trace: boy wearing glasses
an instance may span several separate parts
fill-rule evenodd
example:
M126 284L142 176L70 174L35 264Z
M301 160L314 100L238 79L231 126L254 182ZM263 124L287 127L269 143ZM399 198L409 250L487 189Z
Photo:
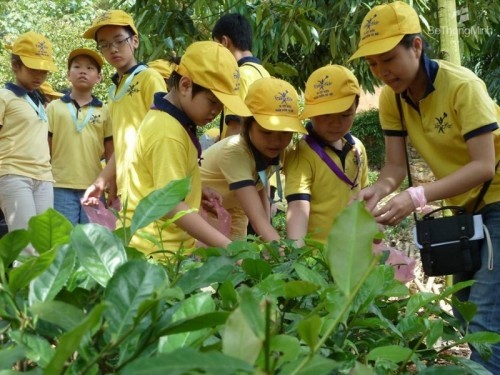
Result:
M95 19L92 25L82 36L87 39L94 39L97 44L97 48L108 62L117 70L112 78L113 84L109 90L109 111L113 127L113 136L115 152L106 167L91 186L87 190L84 197L100 197L108 184L112 187L115 180L119 197L126 198L127 192L125 192L127 171L135 144L137 130L143 118L153 103L154 92L166 91L166 85L162 76L155 70L142 63L138 63L134 55L139 43L138 33L131 16L123 11L119 10L110 10ZM108 201L112 198L114 194L110 194Z

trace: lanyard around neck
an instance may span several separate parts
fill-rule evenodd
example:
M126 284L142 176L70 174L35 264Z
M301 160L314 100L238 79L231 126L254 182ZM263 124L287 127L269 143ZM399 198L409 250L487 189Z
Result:
M119 91L117 93L117 86L114 84L111 85L108 91L109 96L110 100L114 101L115 102L121 100L122 98L128 91L132 81L137 74L146 69L147 69L147 66L143 65L138 65L133 71L126 79L123 85Z
M276 164L274 172L276 176L277 192L279 199L280 200L274 201L270 198L272 197L268 197L268 198L271 203L273 203L284 200L283 199L283 192L280 175L279 170L280 172L280 166ZM265 189L267 189L269 183L268 182L267 173L266 175L266 170L262 170L257 172L259 177L263 184Z
M76 106L73 103L69 102L67 104L73 123L75 126L77 131L80 132L83 130L91 118L94 111L94 106L90 105L86 115L83 121L82 122L78 122Z
M35 111L40 119L44 122L47 122L47 116L43 105L40 101L37 106L28 94L26 94L23 97L30 105Z
M360 159L358 150L356 149L354 150L356 159L356 163L358 167L357 172L355 178L351 181L347 176L334 162L327 154L314 137L306 134L305 140L312 150L316 152L318 155L327 165L339 178L353 189L358 186L357 181L359 174Z

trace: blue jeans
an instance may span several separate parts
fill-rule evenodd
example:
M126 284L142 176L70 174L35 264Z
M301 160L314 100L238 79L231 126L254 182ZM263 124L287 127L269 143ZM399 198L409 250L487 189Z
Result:
M75 226L78 224L83 224L89 222L88 218L82 207L80 199L84 196L85 190L74 189L64 188L54 188L54 207L58 212L62 214Z
M469 288L457 293L457 297L461 300L467 300L474 303L477 307L477 313L470 323L469 328L470 332L485 331L489 331L500 333L500 201L487 206L481 211L483 218L483 222L487 227L491 238L493 250L494 270L488 270L488 250L486 241L483 241L483 245L481 250L482 264L480 269L473 275L454 275L454 282L462 281L473 278L476 282ZM479 363L494 374L500 374L500 344L496 344L492 347L493 353L489 360L485 361L481 358L476 350L471 345L471 359Z

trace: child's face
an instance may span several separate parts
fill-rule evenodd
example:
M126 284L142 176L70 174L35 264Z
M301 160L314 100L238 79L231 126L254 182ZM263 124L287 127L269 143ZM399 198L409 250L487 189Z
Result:
M350 108L343 112L316 116L311 118L311 120L314 131L320 138L329 143L335 142L342 138L350 129L353 123L356 110L356 101L354 101Z
M136 60L134 56L135 49L138 47L138 39L136 35L129 35L128 31L123 27L119 26L104 26L97 31L96 36L97 44L98 48L105 58L112 66L116 68L119 73L124 73L135 65L136 65Z
M420 56L422 51L420 38L415 38L414 43L414 47L408 48L400 44L391 50L385 53L377 55L367 56L366 60L373 75L392 88L394 92L401 93L408 89L413 83L418 73Z
M273 159L279 156L284 149L290 144L293 134L292 132L272 131L266 129L262 127L254 120L250 127L248 135L253 146L264 156L269 159Z
M100 82L101 76L98 70L96 63L93 59L88 56L84 55L80 55L75 57L72 61L70 67L68 71L68 79L71 83L74 88L79 89L89 89L91 90L96 83Z
M40 88L41 85L46 79L49 71L32 69L22 64L13 67L14 72L16 77L16 84L28 91L32 91Z
M180 100L181 108L194 123L198 126L203 126L209 123L222 111L223 105L217 97L209 90L203 90L199 92L193 97L192 94L192 82L185 77L181 78L180 87L181 95Z

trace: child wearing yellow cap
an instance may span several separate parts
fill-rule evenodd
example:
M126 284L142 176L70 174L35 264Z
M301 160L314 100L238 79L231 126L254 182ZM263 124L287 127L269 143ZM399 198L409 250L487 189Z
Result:
M202 194L207 201L219 197L207 188L202 191L199 167L201 155L201 147L196 134L196 127L205 125L216 117L222 109L223 105L242 116L250 116L249 112L238 94L239 76L236 62L228 50L216 42L194 42L186 50L170 79L170 92L156 93L153 106L144 119L139 129L137 141L128 178L128 200L126 215L129 220L140 200L153 191L165 186L171 181L189 177L191 189L185 199L166 215L165 219L171 218L176 212L200 208ZM212 227L196 212L191 212L179 219L175 223L164 228L161 233L162 249L173 252L181 248L192 249L196 239L208 245L224 247L231 241ZM131 245L148 255L159 249L152 243L139 234L132 238ZM147 235L160 238L158 231L164 223L163 219L143 229ZM156 254L157 259L165 256Z
M50 102L59 98L63 96L64 94L60 92L55 90L49 82L45 81L46 82L43 82L39 89L45 100L44 100L46 104L50 103Z
M94 86L101 81L101 71L104 61L98 53L86 48L79 48L70 52L67 61L68 70L67 77L71 84L71 91L59 99L48 104L47 109L49 125L49 143L51 151L51 160L54 179L54 208L67 217L72 224L87 223L88 219L81 205L81 201L86 189L96 178L102 170L100 158L104 154L106 161L111 157L113 150L112 126L107 109L99 99L92 94Z
M49 150L47 142L48 123L43 101L38 91L40 87L45 80L49 71L56 71L52 55L52 45L46 37L37 33L30 31L19 36L10 48L12 52L11 59L11 64L15 77L15 83L7 83L5 88L0 89L0 208L4 212L9 231L27 228L28 222L31 217L42 213L48 208L53 207L53 178L51 170Z
M265 241L279 240L280 236L270 223L270 195L269 178L274 174L278 174L281 166L280 156L290 143L294 132L306 133L299 118L298 96L294 88L288 83L279 79L268 77L255 81L249 88L245 102L252 115L245 120L242 133L222 140L205 150L203 154L201 173L203 185L218 191L223 196L223 205L232 217L230 238L235 239L244 239L247 234L247 226L249 221L256 233ZM280 183L278 193L282 195Z
M410 5L398 1L375 7L366 15L361 26L359 48L350 59L364 57L372 73L386 85L382 90L379 103L381 124L385 135L386 148L386 162L377 181L371 186L361 191L358 198L364 199L379 223L390 225L395 225L417 208L422 207L429 201L444 200L446 205L463 206L471 213L484 182L491 181L487 191L479 205L479 211L489 232L494 253L490 259L486 240L483 244L481 269L472 275L456 275L455 281L472 278L476 281L470 288L457 294L460 299L472 302L477 306L477 313L468 326L470 333L486 330L500 333L500 273L496 268L500 263L500 172L496 166L500 157L500 110L488 94L484 82L468 69L445 61L429 59L424 52L424 44L418 15ZM436 181L401 192L377 208L379 201L398 188L406 175L405 156L405 136L409 137L412 144L428 164L435 177ZM494 344L492 355L488 361L483 360L472 346L472 359L479 362L494 374L500 374L500 344ZM406 123L404 128L401 119Z
M109 111L113 126L114 154L104 170L86 192L85 197L98 197L102 195L106 186L110 184L113 189L115 178L119 196L126 197L126 172L130 165L130 159L135 145L137 129L153 102L154 92L165 91L166 87L163 77L155 70L142 63L138 63L134 54L139 45L139 36L132 17L122 10L108 10L94 20L91 27L83 34L83 38L96 40L97 48L108 62L117 70L112 78L113 84L109 90Z
M287 212L287 236L296 241L298 245L303 245L306 234L318 242L325 243L334 220L360 190L368 184L368 172L366 152L362 143L350 133L359 101L360 89L357 79L347 68L339 65L327 65L314 71L307 80L305 91L305 103L301 118L310 120L306 126L308 133L287 156L284 171L286 178L285 194L288 203Z

